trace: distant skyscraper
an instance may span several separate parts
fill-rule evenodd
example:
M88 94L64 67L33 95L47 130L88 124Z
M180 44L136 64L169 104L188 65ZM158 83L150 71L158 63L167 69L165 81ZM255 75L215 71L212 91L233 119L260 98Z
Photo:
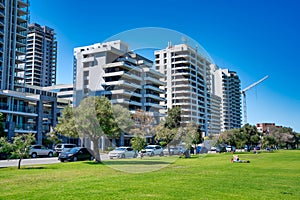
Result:
M26 45L27 27L29 12L28 10L29 2L28 0L1 0L0 3L0 90L5 90L22 91L24 87L24 71L25 65Z
M28 25L27 46L26 61L25 80L26 84L38 86L42 87L51 86L56 84L57 57L57 42L55 37L55 33L53 29L46 26L41 26L36 23Z
M221 98L221 131L237 128L241 128L241 87L240 80L236 72L230 71L227 69L216 69L213 73L213 93Z

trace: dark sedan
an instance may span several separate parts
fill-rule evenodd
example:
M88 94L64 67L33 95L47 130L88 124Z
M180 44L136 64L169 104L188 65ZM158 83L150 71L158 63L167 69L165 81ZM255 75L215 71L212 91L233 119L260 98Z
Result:
M68 161L88 160L93 160L94 158L93 154L91 150L83 147L75 147L71 149L70 150L61 152L58 158L61 162Z

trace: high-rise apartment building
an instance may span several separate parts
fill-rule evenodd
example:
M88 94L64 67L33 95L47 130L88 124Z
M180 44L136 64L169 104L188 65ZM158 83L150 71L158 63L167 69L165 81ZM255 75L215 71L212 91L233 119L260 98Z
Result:
M221 98L221 131L223 131L236 128L240 128L241 126L241 87L240 80L236 72L231 71L227 69L218 69L217 66L213 74L213 93Z
M25 80L26 84L38 86L42 87L51 86L56 84L57 57L57 42L55 37L55 33L53 29L46 26L41 26L37 23L33 23L28 26L27 42L26 65L25 76Z
M210 70L211 61L207 58L198 52L197 48L193 48L186 44L181 44L173 46L169 44L169 45L166 49L155 51L155 60L156 70L157 70L165 75L161 80L165 82L165 86L161 86L165 92L162 97L163 97L167 100L161 103L168 108L172 108L174 106L180 106L182 110L181 119L183 126L192 121L199 125L201 131L208 135L211 124L211 97L210 93L211 89L211 68Z
M164 109L160 104L164 99L159 96L165 91L159 88L165 84L159 79L163 79L164 75L152 68L153 62L133 52L129 51L127 44L119 40L104 43L100 43L88 46L75 48L74 51L74 74L76 73L74 80L75 89L74 94L74 106L78 106L83 98L90 96L101 96L103 95L109 98L113 104L120 104L129 109L133 114L136 110L140 109L144 110L154 118L155 124L159 122L160 115L159 110Z
M25 63L26 47L27 25L29 15L28 8L29 4L28 0L1 0L0 3L0 90L7 90L22 91L24 88L24 73Z
M47 133L55 126L57 120L56 117L56 110L57 104L56 97L56 93L44 91L40 88L26 87L24 77L25 73L26 51L26 40L28 27L29 9L29 0L0 0L0 111L3 115L5 120L3 123L4 131L10 139L12 137L16 134L32 133L36 134L37 143L42 144L42 138Z

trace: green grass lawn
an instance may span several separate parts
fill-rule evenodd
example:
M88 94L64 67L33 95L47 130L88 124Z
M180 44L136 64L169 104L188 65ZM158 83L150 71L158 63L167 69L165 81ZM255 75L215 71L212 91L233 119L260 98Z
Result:
M288 150L270 153L250 154L239 154L241 159L250 160L250 163L230 163L231 153L219 154L212 154L196 156L190 159L178 159L167 157L157 157L141 159L128 159L107 161L103 164L96 164L92 162L74 162L33 166L23 166L21 170L17 170L16 167L0 169L0 199L94 199L216 199L300 199L300 151Z

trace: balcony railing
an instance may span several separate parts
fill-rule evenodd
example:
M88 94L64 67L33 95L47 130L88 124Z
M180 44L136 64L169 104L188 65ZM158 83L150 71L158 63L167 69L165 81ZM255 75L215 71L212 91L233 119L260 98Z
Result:
M28 106L30 107L26 106L20 106L14 105L12 110L11 111L19 112L32 113L36 113L36 108L34 107ZM0 103L0 109L3 110L10 110L8 104L6 103Z
M20 124L16 124L15 127L16 130L26 130L24 131L36 130L36 125L35 124L21 123Z

